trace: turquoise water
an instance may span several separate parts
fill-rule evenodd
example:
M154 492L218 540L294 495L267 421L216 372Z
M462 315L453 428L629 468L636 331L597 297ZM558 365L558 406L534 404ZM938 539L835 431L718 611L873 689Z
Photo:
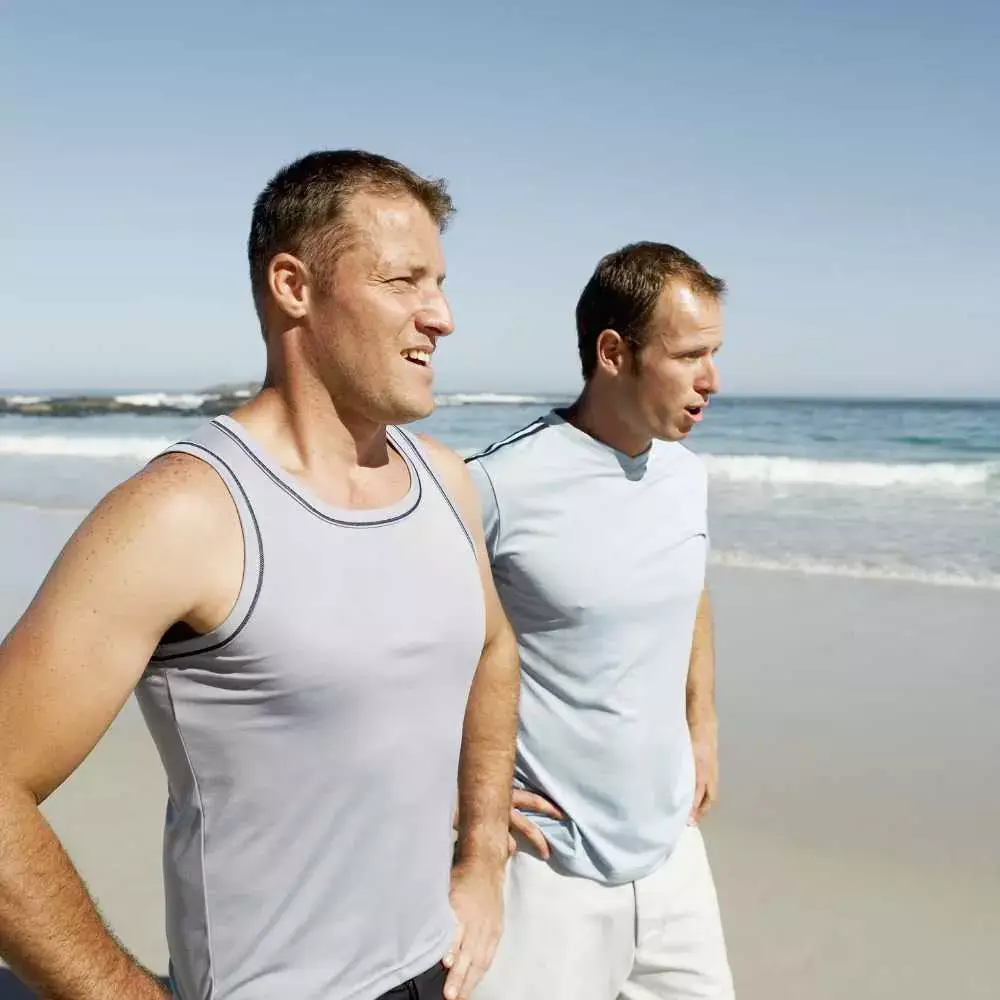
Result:
M878 402L722 398L715 401L687 443L705 459L709 471L713 560L818 573L914 579L944 584L1000 587L1000 402ZM0 416L0 504L83 511L166 443L181 436L201 418L159 413L152 406L150 415L71 418ZM569 401L562 397L491 397L445 396L433 416L415 427L466 453L525 425L552 405Z

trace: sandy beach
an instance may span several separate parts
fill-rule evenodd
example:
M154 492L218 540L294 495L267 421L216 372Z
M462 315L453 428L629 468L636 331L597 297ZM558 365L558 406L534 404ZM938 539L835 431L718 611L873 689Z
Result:
M715 568L710 575L716 600L722 752L721 803L705 824L722 902L739 997L745 1000L886 1000L986 1000L998 994L994 957L1000 938L1000 686L995 644L1000 592ZM165 791L160 766L134 702L130 702L96 751L44 808L117 934L141 959L159 972L167 967L161 916L160 837ZM5 509L3 523L11 557L0 577L0 631L10 628L72 524L74 515Z
M996 998L999 979L993 959L1000 937L1000 741L995 722L1000 700L995 638L1000 592L740 571L713 574L718 620L719 702L723 732L721 803L705 827L713 855L739 994L747 1000L780 998L874 1000L884 998Z

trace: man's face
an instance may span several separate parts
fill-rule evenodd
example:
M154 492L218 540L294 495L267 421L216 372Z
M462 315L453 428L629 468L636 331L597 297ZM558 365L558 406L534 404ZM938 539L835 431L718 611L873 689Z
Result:
M390 424L404 423L428 416L434 410L432 358L438 338L453 332L451 311L442 289L445 268L438 227L422 204L411 198L359 194L353 198L347 212L350 242L337 259L327 283L328 292L313 293L309 313L311 340L322 376L335 400L348 410L374 422Z
M638 365L631 368L627 394L630 424L644 437L674 441L684 439L701 419L710 398L720 387L714 358L722 343L722 312L719 303L710 297L694 294L686 284L675 284L664 289L652 316L645 343L638 355Z

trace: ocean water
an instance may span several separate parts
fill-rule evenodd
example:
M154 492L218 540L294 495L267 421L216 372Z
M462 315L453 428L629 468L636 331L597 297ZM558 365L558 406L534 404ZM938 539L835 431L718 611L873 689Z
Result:
M943 402L740 399L720 397L686 443L705 460L710 475L710 527L713 562L799 572L914 580L932 584L1000 589L1000 402ZM163 405L197 406L198 394L134 396L148 405L148 414L71 417L0 415L0 505L84 513L108 490L172 440L182 436L203 417L163 411ZM552 406L569 402L568 397L511 395L455 394L440 397L437 412L414 428L432 434L463 453L471 452L532 421Z

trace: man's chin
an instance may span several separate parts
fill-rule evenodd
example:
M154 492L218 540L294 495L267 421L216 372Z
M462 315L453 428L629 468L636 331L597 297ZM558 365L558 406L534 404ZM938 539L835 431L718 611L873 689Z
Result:
M656 439L666 442L678 442L684 440L689 434L693 426L693 422L691 426L686 428L675 425L671 425L661 428L659 433L655 435Z
M427 418L432 415L436 407L433 394L428 394L425 398L416 396L405 399L396 400L393 409L393 418L385 422L395 425L413 423Z

